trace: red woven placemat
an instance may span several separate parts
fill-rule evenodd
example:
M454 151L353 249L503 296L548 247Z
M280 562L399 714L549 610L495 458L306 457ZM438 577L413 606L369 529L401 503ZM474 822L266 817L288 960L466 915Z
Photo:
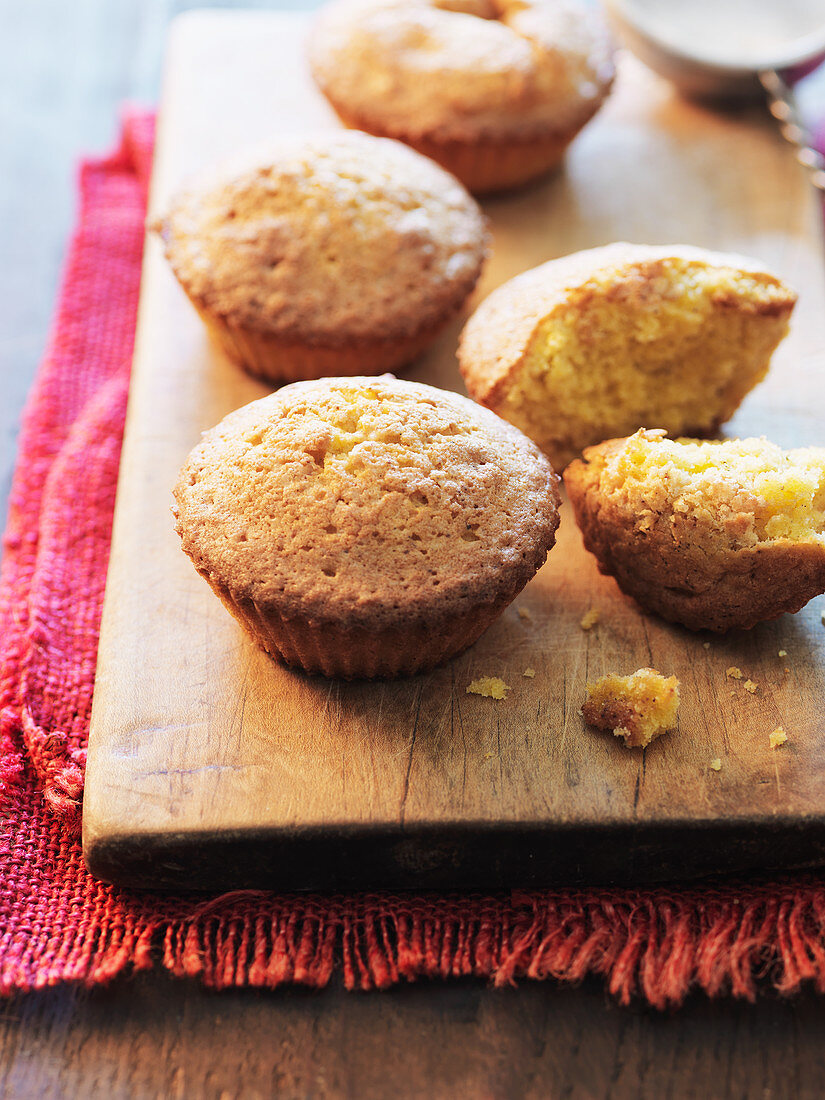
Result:
M248 890L211 898L127 893L94 881L84 870L79 840L79 815L99 625L137 307L147 178L152 155L153 116L134 113L125 118L120 146L110 157L82 165L78 227L73 235L51 340L25 411L5 544L0 602L0 769L3 821L0 842L0 991L26 990L65 981L100 983L126 970L161 965L177 975L199 975L209 986L276 986L287 981L322 987L339 967L349 988L372 989L415 978L475 975L503 984L522 977L574 981L598 973L623 1002L637 994L657 1006L679 1003L692 987L753 998L761 982L790 993L808 979L825 991L825 890L814 876L758 885L646 890L552 891L493 896L284 896Z

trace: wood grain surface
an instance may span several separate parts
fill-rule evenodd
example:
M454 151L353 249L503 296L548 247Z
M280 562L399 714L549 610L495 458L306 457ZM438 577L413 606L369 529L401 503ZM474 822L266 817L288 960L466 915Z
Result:
M86 857L97 875L120 882L204 886L270 883L284 888L503 886L526 882L662 879L724 870L808 864L825 860L825 730L820 702L825 643L817 600L797 615L722 639L693 635L640 613L586 555L568 509L548 563L522 596L469 652L430 675L387 683L342 683L293 673L270 660L243 634L182 555L169 512L170 486L198 435L232 409L266 392L213 349L161 255L159 242L149 240L134 375L102 632L84 811ZM713 246L757 255L801 290L793 327L768 380L745 402L730 431L766 435L787 446L821 440L820 382L825 340L819 222L803 173L766 119L723 117L682 101L663 82L627 58L609 104L575 143L565 171L543 185L486 203L495 245L479 294L549 257L615 239ZM337 125L304 70L301 16L197 12L176 23L169 48L152 203L156 212L189 174L240 145L278 131ZM640 754L586 728L578 714L588 678L645 665L678 675L683 688L679 730ZM457 323L409 373L417 379L455 388ZM500 675L513 689L503 703L465 694L478 675ZM759 685L753 696L724 673L733 664ZM768 733L782 724L790 741L780 752L769 751ZM600 611L599 624L586 633L578 623L591 607Z

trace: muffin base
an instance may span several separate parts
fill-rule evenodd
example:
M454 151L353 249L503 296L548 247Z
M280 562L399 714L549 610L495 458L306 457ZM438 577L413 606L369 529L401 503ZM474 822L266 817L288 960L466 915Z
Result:
M642 609L695 631L707 630L722 634L732 629L751 629L760 622L772 620L786 613L795 613L825 590L825 547L821 543L780 540L739 549L720 546L717 554L710 555L702 549L654 532L640 536L634 525L634 517L600 500L585 462L575 461L565 471L565 485L586 549L595 556L600 572L614 578L622 592L634 599Z
M417 622L389 628L368 629L331 623L313 623L285 619L270 608L262 608L250 599L237 596L203 570L198 570L227 609L253 639L270 655L290 667L332 678L353 679L393 678L429 671L462 652L475 642L512 601L524 585L519 585L513 593L493 604L482 604L439 625Z
M559 168L569 145L579 130L520 139L497 140L493 139L480 139L466 142L455 140L441 141L386 131L369 120L351 115L334 103L334 109L346 127L401 141L439 164L453 175L470 191L476 194L486 194L522 186Z
M586 537L585 545L597 558L600 571L614 577L620 589L638 603L642 609L694 631L705 630L722 634L734 629L750 630L762 622L774 620L787 613L794 614L825 590L825 549L807 544L764 545L720 554L712 569L703 574L691 563L680 562L676 553L661 558L639 548L627 547L627 556L620 556L614 547L610 557Z
M545 137L521 141L498 142L490 141L468 144L457 142L440 142L424 139L406 140L407 144L438 163L462 182L467 189L476 194L489 194L522 186L554 171L560 166L566 151L575 134L565 135L552 134Z
M192 302L211 336L230 360L253 376L278 384L335 376L377 375L406 366L432 344L444 328L459 313L460 305L432 324L411 336L402 336L393 339L353 340L334 345L305 343L233 324L225 318L210 312L198 303Z

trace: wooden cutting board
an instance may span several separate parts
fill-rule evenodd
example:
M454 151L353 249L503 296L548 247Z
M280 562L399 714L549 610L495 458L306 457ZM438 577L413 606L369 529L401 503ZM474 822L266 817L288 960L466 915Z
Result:
M169 510L175 474L203 429L267 390L231 366L211 344L164 262L158 241L148 241L132 388L102 629L84 808L84 852L94 874L125 885L203 888L266 886L283 889L506 887L533 883L660 880L825 862L825 639L819 599L798 614L725 638L695 636L640 613L584 552L569 507L547 566L472 650L433 674L389 683L332 682L286 670L269 659L242 633L181 553ZM771 377L746 400L730 432L768 435L783 446L822 442L825 341L823 261L819 211L791 152L759 109L724 116L685 102L628 56L608 105L574 144L563 172L539 186L486 202L495 249L476 300L516 273L552 257L617 239L656 243L684 242L751 253L777 269L801 292L791 334L776 356ZM284 14L194 13L178 19L170 41L151 205L157 211L186 175L244 143L280 131L337 126L303 66L304 19ZM683 699L678 730L641 753L584 726L579 712L588 678L646 665L680 677ZM414 379L461 389L454 358L459 322L408 374ZM465 693L479 675L500 675L512 688L501 702ZM753 696L725 673L736 665L759 686ZM767 736L779 724L788 732L788 745L771 752ZM595 607L601 619L589 633L578 624Z

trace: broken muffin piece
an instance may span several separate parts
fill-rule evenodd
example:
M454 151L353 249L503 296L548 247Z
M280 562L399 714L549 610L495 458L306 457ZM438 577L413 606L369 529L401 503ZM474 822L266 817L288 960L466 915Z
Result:
M646 747L653 739L676 727L679 702L679 682L675 676L665 677L655 669L642 668L627 676L609 674L587 685L588 696L580 711L586 722L598 728L611 731L615 736L623 738L627 747Z
M494 699L499 701L505 699L510 687L501 678L497 677L484 676L473 681L466 687L466 693L471 694L476 694L485 697Z
M725 630L748 627L799 609L825 588L825 448L811 447L786 451L765 439L710 441L665 438L664 430L641 430L626 439L611 440L589 449L565 470L565 483L587 549L596 556L601 572L614 576L622 590L647 610L692 629ZM730 668L726 675L737 678L738 669Z

